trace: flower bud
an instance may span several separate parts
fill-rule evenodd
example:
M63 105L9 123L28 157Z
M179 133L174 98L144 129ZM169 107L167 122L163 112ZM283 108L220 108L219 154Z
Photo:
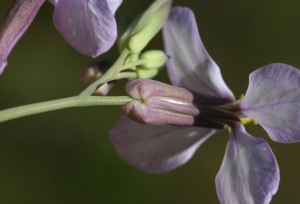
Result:
M135 79L130 81L126 85L126 92L132 97L139 100L131 102L123 106L123 113L137 122L144 124L159 125L195 126L223 129L225 125L218 121L239 121L239 119L235 116L221 111L208 106L210 103L212 106L218 104L223 104L227 99L203 95L196 95L186 89L165 84L157 81L145 79Z
M160 68L165 64L168 58L164 52L159 50L151 50L145 52L140 55L140 59L142 59L146 61L146 63L139 66L138 66L136 71L137 73L137 77L140 78L151 78L155 77L158 73Z
M148 62L140 66L141 68L150 69L158 69L162 67L166 62L168 58L166 54L162 51L158 50L150 50L145 52L140 55L140 59L144 59Z
M99 78L111 67L112 63L107 60L102 60L89 66L82 72L81 77L81 81L87 85L89 85L95 81ZM96 90L93 94L94 95L107 95L113 86L114 82L113 81L104 84Z
M158 74L159 70L157 69L147 69L139 68L136 70L137 76L137 78L141 78L146 79L155 77Z
M132 53L136 53L140 52L157 33L162 27L168 17L171 6L172 0L155 0L149 7L146 11L136 17L135 20L130 23L127 29L123 34L118 40L119 49L122 51L126 45Z

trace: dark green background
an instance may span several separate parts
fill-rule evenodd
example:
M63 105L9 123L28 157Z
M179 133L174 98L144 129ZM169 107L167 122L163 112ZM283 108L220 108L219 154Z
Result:
M176 204L197 203L218 203L214 181L222 161L228 137L228 131L219 133L207 141L187 164L171 172L157 175L140 172L123 162L117 154L108 137L108 131L121 113L121 107L94 107L66 109L22 118L6 122L0 124L0 203L45 203L128 203L159 204L172 203ZM274 62L283 62L300 68L300 0L242 0L238 1L210 0L175 0L174 5L188 6L194 10L203 41L209 53L220 66L225 80L237 97L246 91L249 73L262 66ZM84 67L96 60L82 55L73 49L56 30L52 22L53 5L46 1L29 29L17 44L8 59L8 66L0 77L0 109L76 95L86 87L78 79ZM279 144L271 141L261 127L248 124L247 129L254 136L262 137L268 141L277 158L281 173L281 180L278 193L273 197L272 203L284 203L295 204L300 202L300 144ZM117 21L124 15L132 17L152 1L125 0L116 14ZM2 19L13 1L9 0L2 0L0 4L0 18ZM119 54L114 46L109 52L97 58L115 60ZM119 82L110 95L125 95L124 82ZM163 49L160 33L151 43L148 48ZM156 78L168 82L165 70Z

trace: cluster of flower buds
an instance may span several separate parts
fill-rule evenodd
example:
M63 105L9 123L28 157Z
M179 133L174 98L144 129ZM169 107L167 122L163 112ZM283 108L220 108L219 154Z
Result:
M151 50L145 52L141 54L134 53L129 55L124 62L123 66L127 67L127 70L135 71L137 75L137 78L152 78L156 76L161 68L164 66L168 58L166 54L163 51L159 50Z
M142 51L148 43L158 32L161 29L167 18L172 4L172 0L156 0L143 12L132 21L124 17L119 26L118 33L118 46L122 57L124 54L124 59L116 62L109 71L105 77L104 75L103 68L95 77L94 74L95 68L91 68L83 73L82 79L86 84L90 84L92 79L103 76L105 83L113 80L125 78L125 79L142 78L152 78L158 74L160 68L164 66L168 58L164 52L159 50L153 50L142 52ZM102 95L106 95L110 88L109 83L101 86L94 94L99 93ZM96 90L94 89L98 82L95 82L92 86L91 90Z
M137 68L137 74L138 78L152 78L158 74L160 68L164 66L168 58L164 52L159 50L151 50L145 52L140 55L140 59L144 59L146 62L146 63L138 67Z
M125 48L129 50L131 54L127 58L124 63L124 65L133 63L133 66L128 68L130 70L136 71L137 78L152 78L158 74L159 70L166 62L168 58L166 54L162 51L158 50L153 50L147 51L141 54L141 52L149 42L158 32L162 27L168 16L171 7L172 1L170 0L156 0L149 6L147 10L143 12L139 15L132 21L127 18L123 18L119 26L118 31L119 36L117 40L119 51L122 52ZM134 64L135 62L139 61L140 59L140 63Z

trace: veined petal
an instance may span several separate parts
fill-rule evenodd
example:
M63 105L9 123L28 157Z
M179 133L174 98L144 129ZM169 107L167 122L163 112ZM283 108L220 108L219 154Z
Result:
M249 116L258 122L267 132L274 141L285 143L291 143L300 141L300 71L288 65L276 63L262 67L250 74L248 89L244 97L239 104L239 105L242 110L242 114Z
M73 0L60 0L58 1L52 1L52 4L56 2L55 6L55 10L53 16L54 23L57 28L60 32L71 45L77 50L83 54L95 57L109 50L114 43L116 39L117 35L117 31L116 22L114 16L114 12L117 7L118 2L109 4L107 0L87 0L83 1Z
M191 157L199 146L211 135L216 132L214 129L210 129L189 127L167 126L167 125L162 126L152 125L143 125L133 121L124 116L122 116L110 131L110 137L118 152L125 161L136 168L143 171L156 173L169 171L186 163Z
M219 199L222 204L266 204L270 202L273 195L277 192L280 178L278 165L275 157L272 151L266 141L260 138L253 137L247 133L242 125L238 125L235 130L232 130L229 141L227 145L226 153L221 167L216 178L216 186Z
M167 63L167 68L170 79L173 85L183 87L196 92L219 97L227 98L233 101L234 97L232 93L223 80L219 67L208 54L199 36L197 25L194 14L189 8L176 7L171 10L170 15L163 28L163 35L166 53L171 57Z
M23 0L16 0L5 17L0 26L0 75L4 69L7 65L7 58L13 48L18 41L27 29L35 17L40 8L45 1L46 0L33 0L29 1Z

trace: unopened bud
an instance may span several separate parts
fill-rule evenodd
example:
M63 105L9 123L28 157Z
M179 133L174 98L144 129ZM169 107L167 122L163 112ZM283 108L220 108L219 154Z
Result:
M140 100L131 102L123 106L123 113L137 122L144 124L159 125L195 126L223 129L225 125L218 121L239 121L238 117L207 106L209 104L213 105L224 103L226 99L203 95L197 95L183 88L168 85L157 81L145 79L136 79L129 81L126 85L126 91L131 97Z
M118 40L119 48L121 52L127 45L130 51L136 53L140 52L157 33L161 29L165 22L169 14L171 6L172 0L155 0L149 7L145 12L141 14L133 21L129 25L127 29L123 34Z
M160 50L150 50L145 52L140 55L140 59L148 60L146 61L148 62L140 66L141 68L150 69L158 69L165 65L165 64L168 59L167 55L162 51Z
M140 78L151 78L155 77L158 73L160 68L165 64L168 58L164 52L159 50L152 50L144 52L140 55L140 59L144 60L147 62L143 64L139 66L138 66L136 71L137 73L137 77Z
M89 66L82 72L81 77L81 81L87 85L89 85L95 81L99 78L111 67L112 63L107 60L102 60L98 62L93 64L92 64ZM114 82L113 81L104 84L96 90L93 94L94 95L107 95L113 86Z
M139 68L136 70L137 76L137 78L147 79L152 78L156 76L158 74L159 70L155 69L149 69Z

